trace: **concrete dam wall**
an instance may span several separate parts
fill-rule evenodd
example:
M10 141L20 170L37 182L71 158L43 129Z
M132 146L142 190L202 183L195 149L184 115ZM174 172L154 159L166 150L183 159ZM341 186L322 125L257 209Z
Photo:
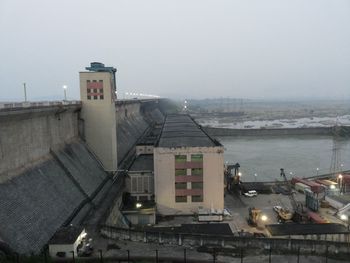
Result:
M137 140L141 138L144 133L148 131L154 124L158 123L162 123L164 118L163 114L158 109L156 101L145 102L135 101L121 101L116 104L117 116L118 119L117 124L117 149L118 163L120 164L124 159L129 151L132 150Z
M12 249L20 253L37 253L49 240L59 227L72 223L76 225L86 220L88 214L100 205L112 187L113 182L111 177L105 172L96 157L84 141L84 123L80 118L80 103L73 105L58 105L46 107L41 106L36 108L0 109L0 239L9 244ZM163 116L158 109L156 102L129 101L131 102L116 102L116 108L118 125L117 134L118 158L119 164L133 148L135 144L145 132L156 123L163 121Z
M86 146L84 142L79 139L78 132L78 112L81 105L71 105L62 107L52 107L33 109L25 109L8 112L9 111L0 111L0 229L0 238L8 244L14 250L20 253L39 252L59 227L72 223L77 224L81 222L93 206L97 205L103 197L103 193L112 182L93 155Z
M69 105L64 107L52 106L54 107L45 107L34 109L24 109L13 111L0 111L0 183L16 175L26 168L34 165L42 160L45 156L49 154L51 148L68 142L73 139L78 137L78 111L81 105Z

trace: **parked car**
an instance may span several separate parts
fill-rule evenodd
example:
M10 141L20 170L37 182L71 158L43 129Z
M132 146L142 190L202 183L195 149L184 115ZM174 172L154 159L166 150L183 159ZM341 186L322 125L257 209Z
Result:
M252 197L257 196L257 192L255 190L251 190L243 194L247 197Z

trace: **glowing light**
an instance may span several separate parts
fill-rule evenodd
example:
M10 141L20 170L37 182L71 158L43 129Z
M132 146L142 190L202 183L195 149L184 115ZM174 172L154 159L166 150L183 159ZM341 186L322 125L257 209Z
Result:
M136 208L141 208L142 206L142 204L140 203L136 203Z
M266 221L268 219L266 215L262 215L261 218L262 221Z
M344 221L346 221L348 218L348 216L344 214L342 214L341 216L340 214L340 219Z

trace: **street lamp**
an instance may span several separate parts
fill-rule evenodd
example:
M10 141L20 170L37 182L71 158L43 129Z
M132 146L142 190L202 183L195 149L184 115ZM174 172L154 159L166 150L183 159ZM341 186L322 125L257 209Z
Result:
M255 179L255 183L257 179L257 173L254 174Z
M136 203L136 208L141 208L142 206L142 204L140 203Z
M338 177L338 186L340 190L340 193L342 193L342 178L343 178L342 174L339 174Z
M316 169L317 173L317 177L319 173L319 168L317 167Z
M67 85L63 85L64 95L64 99L66 102L67 98Z
M261 220L264 222L268 220L266 219L268 219L266 215L262 215L261 218Z

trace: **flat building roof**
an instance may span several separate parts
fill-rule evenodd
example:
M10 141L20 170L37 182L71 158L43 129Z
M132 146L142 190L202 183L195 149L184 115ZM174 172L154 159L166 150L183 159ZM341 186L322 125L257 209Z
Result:
M185 114L173 114L166 116L160 135L156 144L156 147L163 147L167 148L178 147L209 147L222 146L218 141L208 135L189 115Z

